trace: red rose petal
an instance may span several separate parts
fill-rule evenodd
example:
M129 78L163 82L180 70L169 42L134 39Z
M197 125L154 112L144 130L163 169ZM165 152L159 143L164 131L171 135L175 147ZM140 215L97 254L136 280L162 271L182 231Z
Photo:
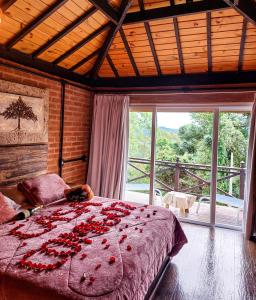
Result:
M127 245L127 251L131 251L132 249L133 248L129 245Z
M92 240L86 238L82 241L84 241L84 243L88 244L92 244Z
M101 264L97 264L99 265L96 265L95 270L98 270L101 266Z
M112 255L109 259L109 264L111 264L115 263L115 257L113 256Z

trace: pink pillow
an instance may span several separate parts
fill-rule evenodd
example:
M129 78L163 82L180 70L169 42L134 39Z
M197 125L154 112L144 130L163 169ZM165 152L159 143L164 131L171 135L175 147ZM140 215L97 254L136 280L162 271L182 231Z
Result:
M65 197L64 192L65 189L69 188L62 178L55 174L45 174L26 180L19 184L18 183L18 188L26 197L31 204L35 206L40 205L46 205L61 199Z
M2 224L11 220L16 214L16 206L15 202L6 197L1 193L0 194L0 224Z

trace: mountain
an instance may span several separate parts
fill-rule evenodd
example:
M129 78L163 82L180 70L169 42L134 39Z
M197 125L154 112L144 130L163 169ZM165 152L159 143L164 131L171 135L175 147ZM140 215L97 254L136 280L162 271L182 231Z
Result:
M161 126L160 128L159 126L159 129L165 131L176 134L178 133L178 129L173 128L169 128Z

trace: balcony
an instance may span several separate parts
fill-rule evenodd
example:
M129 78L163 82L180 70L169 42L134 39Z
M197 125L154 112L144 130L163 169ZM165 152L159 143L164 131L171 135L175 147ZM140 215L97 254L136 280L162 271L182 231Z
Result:
M209 222L210 218L210 197L211 175L211 165L184 163L177 158L175 162L158 160L155 162L154 203L156 205L164 206L164 200L169 192L178 192L187 195L193 195L195 200L192 206L187 210L182 212L180 209L171 205L169 208L179 217L193 221L205 222ZM216 223L221 224L241 227L242 223L245 180L245 164L241 162L240 167L218 166L217 179L216 216ZM149 202L150 178L150 159L129 158L128 167L128 179L126 187L126 200L145 204Z

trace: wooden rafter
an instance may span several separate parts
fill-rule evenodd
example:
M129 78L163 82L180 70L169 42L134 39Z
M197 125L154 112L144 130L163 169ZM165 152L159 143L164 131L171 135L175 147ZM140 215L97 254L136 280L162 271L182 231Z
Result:
M178 54L180 67L181 73L185 73L184 63L183 58L182 48L180 39L179 28L178 21L176 17L174 17L173 20L175 34L177 47Z
M78 43L73 47L69 50L56 59L53 63L54 65L58 64L69 56L73 54L75 52L81 48L93 39L98 35L104 31L110 28L111 27L111 23L107 23L96 30L84 39Z
M176 17L193 14L213 11L225 9L230 7L226 3L221 0L203 0L205 1L200 1L182 4L176 5L172 5L168 7L157 8L153 9L148 9L143 11L135 12L127 14L127 15L124 21L124 25L127 24L142 23L140 22L150 21L168 18L172 17Z
M69 69L71 71L73 71L77 69L87 62L98 54L99 54L100 50L100 48L96 50L89 55L84 58Z
M146 21L145 20L144 25L148 39L150 47L153 57L157 71L158 75L160 75L162 74L160 66L157 55L155 48L154 42L152 36L150 26L148 22ZM145 11L144 2L143 0L138 0L139 8L140 6L140 11L143 12Z
M252 22L252 23L256 24L256 2L253 0L238 0L240 1L235 0L231 1L232 0L224 0L225 3L231 7L232 7L239 13L244 16L247 20Z
M94 7L93 7L89 9L89 10L79 17L73 22L67 26L61 31L40 47L32 54L35 58L44 52L55 43L61 39L66 35L73 30L87 19L98 10Z
M69 0L57 0L54 4L50 6L37 17L31 22L27 25L19 32L9 41L8 41L6 45L7 49L9 49L12 47L19 41L34 29L43 22L52 14L56 11Z
M0 1L0 8L2 11L3 12L4 12L16 2L18 0L4 0Z
M207 47L208 63L208 72L211 72L212 70L212 41L211 24L211 12L207 12L206 16L207 28Z
M107 53L106 58L116 78L117 77L118 79L119 75L118 72L109 54L108 55Z
M129 44L127 40L124 32L122 28L120 28L119 33L120 31L120 35L124 44L125 48L130 60L131 64L136 75L136 76L140 76L137 66L131 51Z
M121 16L119 20L117 25L112 25L107 37L105 41L102 49L103 49L98 58L91 72L91 76L94 78L97 77L99 71L105 58L117 33L121 27L123 23L125 17L129 8L130 8L132 2L129 0L123 0L120 7L120 14Z
M119 18L117 13L109 4L106 0L88 0L98 9L110 20L115 24L117 25L118 24L118 20Z
M145 22L144 24L146 31L150 46L151 50L153 56L157 71L158 75L161 75L162 74L160 66L157 55L155 48L154 42L152 36L150 27L148 22Z
M240 46L239 56L238 67L238 71L241 71L243 66L244 51L246 38L247 26L248 22L246 18L244 18L243 21L242 33L241 37Z

